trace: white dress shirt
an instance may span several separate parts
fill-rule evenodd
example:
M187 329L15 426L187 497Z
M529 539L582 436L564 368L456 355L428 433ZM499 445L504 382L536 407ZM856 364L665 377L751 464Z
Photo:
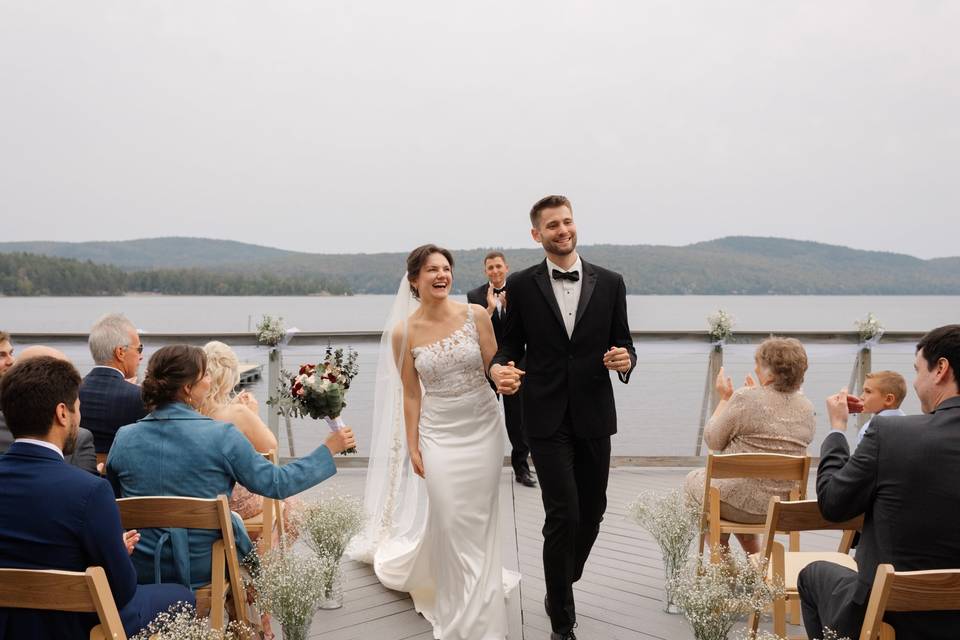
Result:
M578 255L576 262L568 269L561 268L548 259L546 261L548 276L552 284L553 289L564 323L568 337L572 337L576 319L576 315L582 288L583 277L582 262ZM581 278L576 282L564 279L553 279L553 269L562 272L578 271Z
M49 442L30 438L18 438L13 442L18 443L26 443L47 448L56 452L61 458L65 458L61 449L55 445Z

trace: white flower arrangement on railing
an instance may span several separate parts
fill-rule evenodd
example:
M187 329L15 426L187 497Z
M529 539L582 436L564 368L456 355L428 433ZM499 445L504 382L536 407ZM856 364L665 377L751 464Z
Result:
M665 610L669 613L677 613L673 591L676 574L685 567L689 559L691 544L701 531L701 505L695 501L690 500L682 490L675 490L662 495L651 491L642 491L628 509L628 513L634 521L651 535L660 547L663 558L665 575Z
M282 317L274 318L269 315L264 315L261 321L256 328L256 334L257 340L260 345L271 347L275 347L281 344L284 340L287 334Z
M253 628L247 625L233 620L222 630L210 628L209 617L198 617L195 608L183 601L170 607L167 612L161 613L146 627L130 640L245 640L256 636Z
M734 317L723 310L719 309L714 313L706 317L709 327L709 334L715 347L719 349L733 336Z
M751 561L745 556L725 550L717 563L710 563L709 558L692 560L674 579L673 590L676 602L691 626L696 640L726 640L733 626L745 615L764 611L775 599L783 597L784 589L782 582L768 581L765 567Z
M869 349L877 345L885 332L885 328L871 311L869 312L864 320L855 321L854 325L859 332L859 336L861 347Z

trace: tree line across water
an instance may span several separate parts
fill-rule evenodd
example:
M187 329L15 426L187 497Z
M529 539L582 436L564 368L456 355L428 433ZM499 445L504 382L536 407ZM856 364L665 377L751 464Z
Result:
M405 253L349 254L302 253L230 241L195 238L158 238L120 242L55 243L0 243L0 295L117 295L127 292L179 295L244 295L395 294L405 265ZM579 248L584 259L622 273L629 294L771 295L858 294L881 295L960 295L960 258L923 259L896 253L857 250L839 246L777 238L730 237L679 247L644 245L592 245ZM462 293L484 282L482 264L488 249L455 250L455 292ZM524 268L544 259L541 249L504 249L512 271Z

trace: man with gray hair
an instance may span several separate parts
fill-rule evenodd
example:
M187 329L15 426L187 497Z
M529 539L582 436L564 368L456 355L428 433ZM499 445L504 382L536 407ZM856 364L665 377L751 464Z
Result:
M136 422L146 414L138 386L127 381L136 377L143 349L136 327L122 314L110 314L103 317L92 327L88 342L95 366L83 379L79 392L82 409L80 425L94 433L96 451L99 459L105 459L118 428Z

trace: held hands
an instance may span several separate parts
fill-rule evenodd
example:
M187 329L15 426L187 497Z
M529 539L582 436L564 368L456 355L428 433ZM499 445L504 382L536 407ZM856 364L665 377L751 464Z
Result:
M333 456L347 450L356 447L356 439L351 428L345 427L337 431L331 432L324 443Z
M725 401L730 399L734 392L732 378L725 376L725 372L723 367L721 367L715 381L715 391L720 398ZM750 383L746 386L752 386Z
M141 536L137 530L130 530L124 532L122 537L129 556L132 555L136 545L139 541Z
M409 455L412 467L415 473L422 478L425 478L425 473L421 454L418 447L409 447Z
M848 400L850 396L848 396L847 389L843 388L839 393L829 396L826 401L827 411L831 426L833 430L845 431L847 427L847 420L849 416Z
M503 395L513 395L519 390L521 383L521 378L526 372L517 368L516 369L514 361L510 361L505 365L494 364L490 370L490 375L497 388L497 392Z
M621 373L626 373L630 371L631 365L631 361L629 353L626 348L620 347L612 347L603 355L603 363L606 368Z

